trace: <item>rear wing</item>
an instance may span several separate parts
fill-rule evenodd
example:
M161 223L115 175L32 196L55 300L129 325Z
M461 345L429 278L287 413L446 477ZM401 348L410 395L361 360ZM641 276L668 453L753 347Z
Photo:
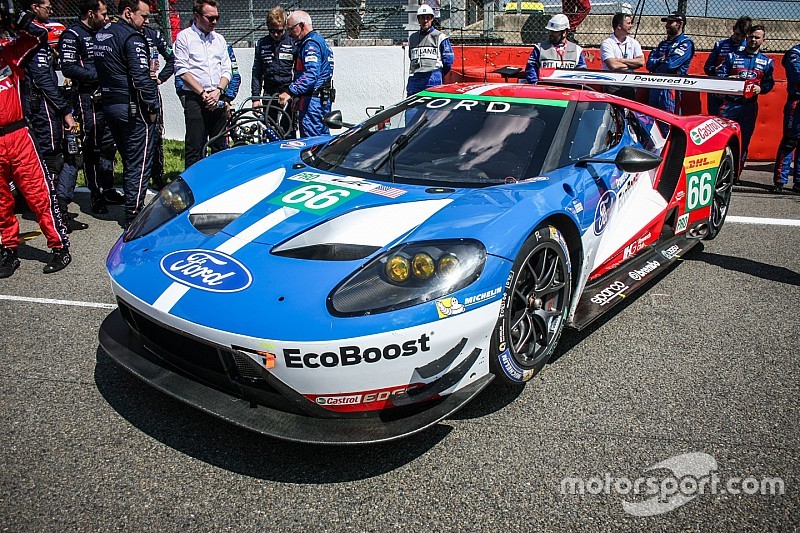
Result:
M641 88L668 89L714 93L726 95L738 95L748 97L753 96L754 80L692 76L683 76L634 72L619 72L588 70L569 70L553 69L548 75L548 69L542 69L540 73L540 81L562 84L591 85L608 85Z

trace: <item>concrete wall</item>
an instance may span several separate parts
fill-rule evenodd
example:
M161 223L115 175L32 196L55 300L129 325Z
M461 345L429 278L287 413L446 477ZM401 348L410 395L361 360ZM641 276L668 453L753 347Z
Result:
M334 85L337 91L337 97L333 107L342 111L344 120L348 122L360 122L366 117L364 108L383 105L388 106L405 98L405 88L408 66L407 51L406 47L396 46L378 46L374 47L334 47ZM183 140L185 133L183 110L174 88L172 80L160 88L164 104L165 138ZM235 49L240 74L242 78L242 83L235 105L237 105L251 94L251 75L254 53L252 48Z

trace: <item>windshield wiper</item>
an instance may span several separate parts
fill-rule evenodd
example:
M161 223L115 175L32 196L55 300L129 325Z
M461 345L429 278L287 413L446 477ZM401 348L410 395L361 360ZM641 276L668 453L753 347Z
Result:
M387 153L372 167L372 171L376 172L385 165L387 161L391 163L389 172L390 174L391 181L394 182L395 175L394 166L394 156L407 145L410 140L428 121L428 117L422 117L408 132L400 134L391 144Z

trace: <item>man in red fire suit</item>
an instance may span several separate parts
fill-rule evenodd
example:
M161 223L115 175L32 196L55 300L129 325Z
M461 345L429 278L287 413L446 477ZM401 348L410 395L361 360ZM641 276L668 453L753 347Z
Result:
M17 248L20 242L18 221L14 212L14 200L9 183L13 181L35 215L52 253L49 262L44 266L43 273L52 273L64 269L71 261L68 237L56 199L53 184L39 156L23 115L19 86L24 70L21 64L39 44L47 39L47 31L31 25L28 32L20 32L16 38L0 40L0 278L10 277L20 265L17 255Z

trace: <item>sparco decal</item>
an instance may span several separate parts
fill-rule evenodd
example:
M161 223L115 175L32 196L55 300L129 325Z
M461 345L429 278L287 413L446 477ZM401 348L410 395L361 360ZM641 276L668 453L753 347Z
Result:
M700 145L724 129L724 123L716 119L710 119L692 129L689 133L691 138L695 145Z
M311 352L303 354L300 349L284 348L283 353L286 368L311 368L345 366L357 365L363 362L374 363L382 359L389 360L395 359L401 356L412 356L420 352L426 352L431 349L429 344L430 336L424 333L417 339L395 344L389 344L383 347L373 347L363 348L355 345L338 347L337 351L329 351L318 353Z
M594 219L594 233L598 235L602 234L608 223L614 206L616 201L616 192L609 190L603 194L598 203Z
M161 269L167 276L180 283L191 287L213 292L229 293L244 290L252 283L252 275L244 265L229 255L217 251L209 250L192 249L172 252L163 257L160 262Z
M634 270L629 272L629 277L635 281L639 281L645 277L650 273L654 271L662 265L656 260L652 260L647 262L642 268Z
M621 281L615 281L592 297L591 301L596 304L603 306L612 301L619 296L624 297L623 291L628 290L630 286Z

